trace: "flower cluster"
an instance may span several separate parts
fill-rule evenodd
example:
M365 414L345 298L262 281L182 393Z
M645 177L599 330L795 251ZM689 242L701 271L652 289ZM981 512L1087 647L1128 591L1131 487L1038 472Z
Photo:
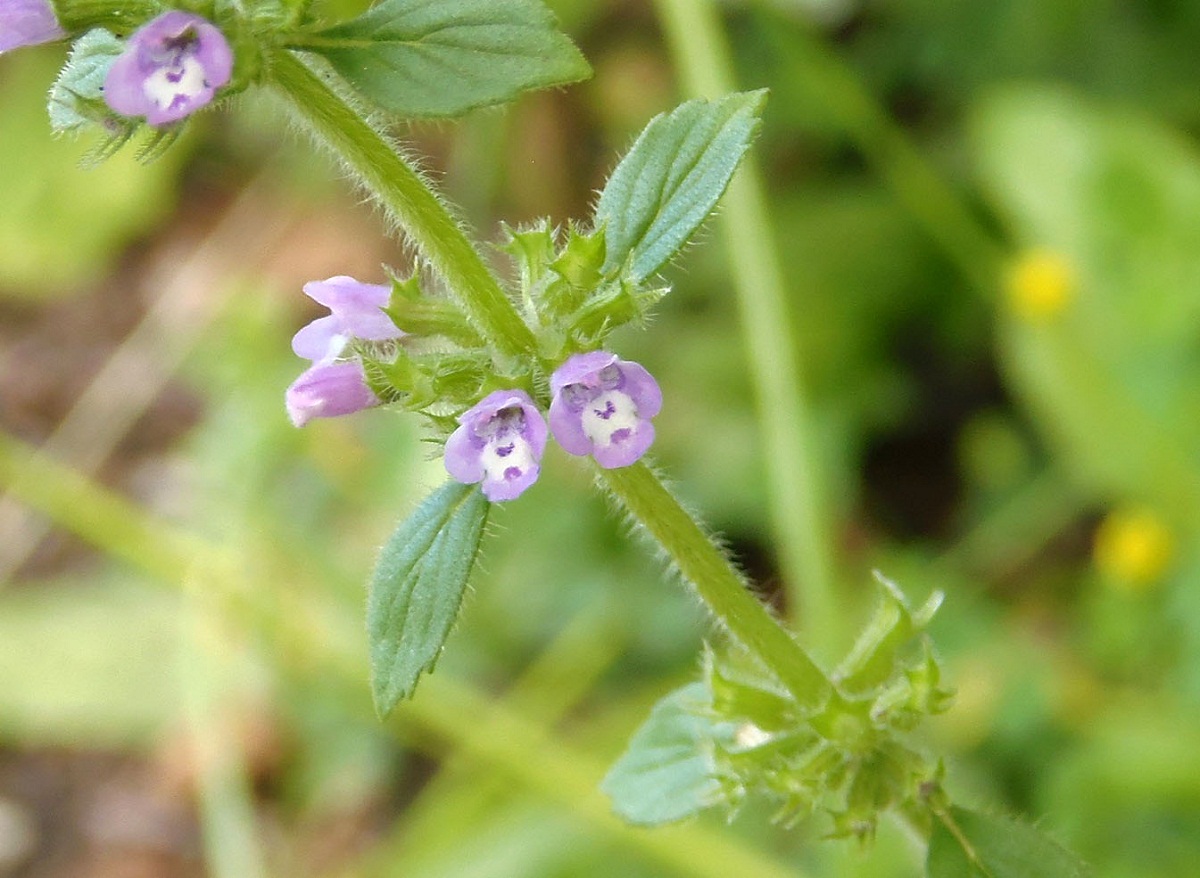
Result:
M0 53L17 48L45 43L64 38L66 34L59 25L54 9L46 0L0 0Z
M655 433L650 419L657 415L662 405L661 390L652 376L640 365L602 350L571 356L551 376L552 401L549 412L549 431L565 451L576 456L592 456L602 468L625 467L639 460L653 442ZM446 443L445 467L452 477L465 483L482 482L483 493L492 501L513 499L536 481L548 426L528 396L519 390L494 392L459 417L459 426Z
M211 102L217 89L230 82L233 65L233 53L227 40L218 28L200 16L177 10L160 15L136 31L129 39L124 51L108 71L104 88L105 100L114 111L124 116L145 117L148 125L159 126L175 123Z
M656 436L651 420L661 410L662 396L658 384L645 368L603 350L569 356L550 376L551 401L547 419L527 392L519 389L497 389L463 413L445 445L444 467L453 478L467 484L480 483L484 496L493 501L514 500L537 480L546 443L551 434L570 455L592 456L603 469L630 466L644 455ZM293 338L293 351L313 363L287 390L286 405L291 420L298 428L314 418L340 416L378 405L380 400L367 384L363 364L350 345L352 341L375 342L398 340L404 336L385 311L392 295L389 286L365 284L347 276L306 284L303 291L332 312L303 327Z
M330 310L330 314L313 321L295 333L291 346L296 354L312 361L312 365L288 388L286 395L287 410L292 421L298 428L313 418L340 416L378 405L380 401L368 386L362 362L347 351L353 339L378 342L399 339L403 334L382 309L388 304L391 289L387 286L366 284L346 276L336 276L326 280L305 284L304 293Z

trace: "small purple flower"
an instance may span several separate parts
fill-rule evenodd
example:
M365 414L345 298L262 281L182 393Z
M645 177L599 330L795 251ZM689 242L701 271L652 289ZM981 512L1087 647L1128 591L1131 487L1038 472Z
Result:
M346 276L337 276L324 281L309 282L303 290L311 298L330 309L331 313L304 326L293 337L292 346L295 353L314 362L289 388L286 395L287 410L293 423L299 428L312 418L340 416L378 405L380 401L368 386L361 361L343 356L351 340L384 341L400 338L403 334L382 310L388 303L391 291L389 286L366 284Z
M549 414L550 428L559 444L569 453L580 456L592 455L600 466L607 469L627 466L639 460L654 441L655 431L650 419L659 413L662 403L661 391L655 379L639 364L618 359L616 355L601 350L572 356L553 373L551 380L552 401Z
M460 425L448 439L445 448L445 468L454 479L467 484L481 482L484 495L493 502L515 499L536 481L540 472L540 462L547 440L547 425L530 397L522 390L499 390L490 394L459 418Z
M362 364L356 360L324 364L316 364L304 372L286 391L287 410L294 425L301 428L311 418L339 416L353 413L379 404L379 400L367 385Z
M133 117L144 116L150 125L158 126L178 121L211 102L216 90L230 81L234 54L220 30L202 17L175 9L160 15L136 31L129 39L124 52L114 62L107 75L104 88L106 102L116 113Z
M44 43L64 38L66 35L59 25L54 9L47 0L0 0L0 53L17 48Z

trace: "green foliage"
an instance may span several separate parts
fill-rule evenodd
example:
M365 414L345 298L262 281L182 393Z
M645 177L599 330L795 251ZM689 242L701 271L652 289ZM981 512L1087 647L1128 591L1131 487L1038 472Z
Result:
M1062 91L1041 88L1003 92L983 106L977 120L975 146L985 184L1020 241L1063 256L1074 273L1076 286L1060 315L1042 325L1010 318L1002 327L1001 343L1005 369L1074 473L1099 492L1151 502L1185 520L1200 511L1200 448L1193 417L1200 403L1200 361L1195 342L1200 316L1200 241L1194 219L1200 212L1200 158L1172 133L1147 120L1121 112L1105 110Z
M490 505L475 486L449 482L429 496L407 520L403 521L382 549L369 585L367 621L371 661L371 682L376 711L386 717L400 700L410 697L421 674L432 669L456 618L479 548Z
M385 0L362 15L306 37L299 47L322 55L360 93L388 111L410 117L443 117L459 115L474 108L510 101L525 91L565 84L587 78L591 69L571 41L556 29L552 14L537 0Z
M88 155L81 142L69 137L51 138L46 129L46 85L54 75L53 58L33 52L5 55L0 80L0 112L5 120L0 148L0 283L8 290L29 295L53 294L104 273L127 242L155 226L170 203L175 177L189 150L181 148L149 167L139 164L132 154L117 156L98 167L80 167Z
M140 746L155 740L172 721L180 701L174 677L179 651L179 601L171 597L105 579L88 583L55 583L55 587L14 591L0 595L0 739L67 746L91 745Z
M611 175L602 192L595 213L596 225L606 230L607 250L604 267L607 272L622 266L628 278L640 282L656 273L673 257L711 213L753 138L766 97L765 90L731 95L715 101L690 101L650 122Z
M953 806L938 815L929 846L926 866L928 878L1087 878L1092 871L1074 855L1029 824L1010 817L991 815Z
M70 55L50 91L48 108L51 126L56 133L77 133L92 126L108 127L110 139L124 142L136 128L136 122L116 116L103 101L103 87L106 75L113 62L123 51L124 43L107 30L96 28L86 33L73 44Z
M761 796L774 805L776 819L790 823L821 809L830 816L833 836L873 837L881 811L922 801L925 787L938 784L939 768L931 760L907 746L902 736L922 719L947 710L950 694L939 686L940 672L922 632L941 599L936 594L920 612L912 613L896 585L880 578L882 593L880 608L843 664L835 694L816 709L802 706L754 656L740 652L707 655L704 680L674 692L656 706L609 774L604 787L622 817L644 824L668 823L717 804L736 809Z
M718 803L722 795L714 749L718 733L710 717L709 693L705 684L696 682L689 684L667 696L655 705L646 721L631 738L627 750L606 775L601 789L612 799L615 811L624 819L639 825L657 825L682 819Z

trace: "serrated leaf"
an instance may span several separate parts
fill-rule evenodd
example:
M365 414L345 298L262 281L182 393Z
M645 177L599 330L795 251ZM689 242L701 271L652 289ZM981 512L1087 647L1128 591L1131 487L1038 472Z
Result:
M103 85L109 69L124 48L123 42L105 29L96 28L87 32L74 43L66 64L53 84L49 96L48 111L52 129L57 133L76 132L82 129L104 123L115 115L107 109L103 99Z
M509 101L525 91L576 82L590 75L590 67L570 40L557 30L553 16L539 0L385 0L361 16L316 33L296 47L321 54L359 92L386 110L409 117L449 117L475 108Z
M657 825L685 818L719 802L721 790L713 755L714 725L703 715L709 700L704 683L692 683L677 690L657 703L644 723L633 736L626 750L606 775L600 787L612 800L614 810L624 819L637 825Z
M716 101L689 101L667 114L659 115L650 122L609 178L596 207L595 222L606 229L606 272L626 265L629 277L638 282L657 272L686 242L712 212L754 136L767 91L760 91L733 94Z
M936 820L928 851L926 869L928 878L1087 878L1091 873L1089 867L1068 850L1030 825L1010 817L990 815L952 806L948 814L957 832L952 832L942 821Z
M465 588L477 555L490 505L475 486L449 482L429 496L407 520L403 521L382 549L369 585L367 616L373 698L378 715L386 717L399 701L412 695L421 674L432 669L458 613Z

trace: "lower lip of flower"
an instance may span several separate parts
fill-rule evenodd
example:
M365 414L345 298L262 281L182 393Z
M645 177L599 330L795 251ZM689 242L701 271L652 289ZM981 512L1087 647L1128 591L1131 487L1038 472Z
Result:
M607 447L626 440L635 432L639 419L637 407L630 396L618 391L607 391L600 394L583 408L581 423L584 432L597 447Z
M194 100L206 91L207 85L204 67L196 58L184 55L174 65L157 68L144 82L143 90L146 95L159 109L166 110Z

